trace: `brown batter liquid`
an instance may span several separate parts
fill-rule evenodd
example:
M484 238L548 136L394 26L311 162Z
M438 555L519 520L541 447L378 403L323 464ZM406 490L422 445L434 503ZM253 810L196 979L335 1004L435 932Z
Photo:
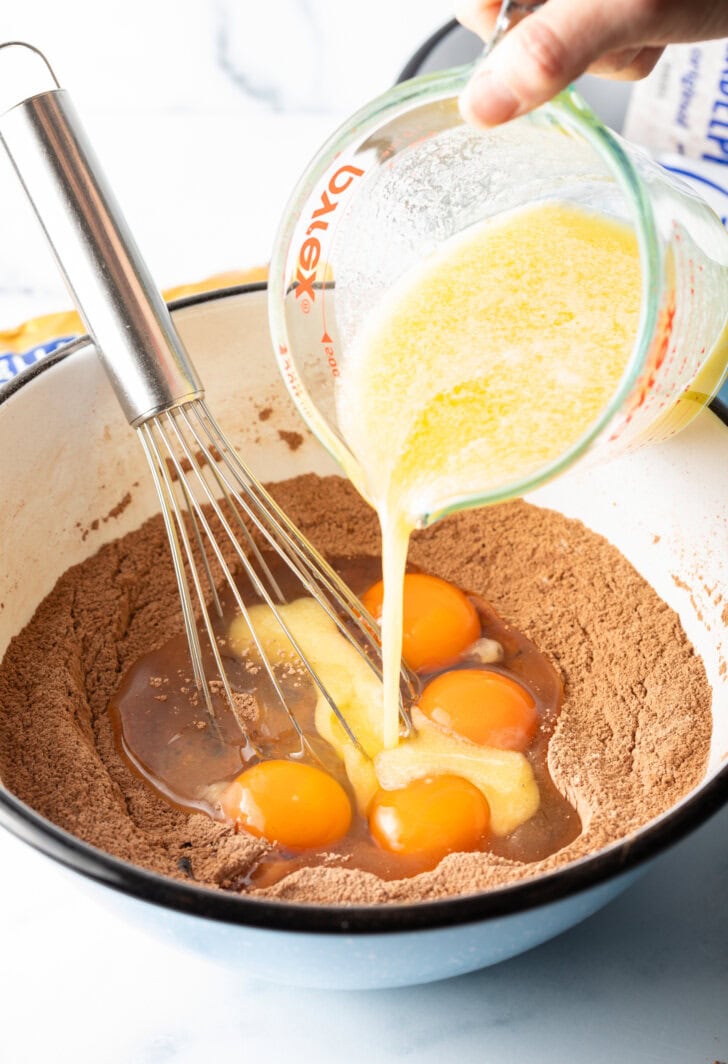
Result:
M218 798L224 787L260 757L293 757L317 763L337 779L355 802L342 764L314 728L315 691L305 673L287 666L277 675L285 696L306 736L310 750L302 749L301 740L283 709L264 667L240 660L227 646L226 633L236 611L233 601L222 601L223 616L217 624L218 645L237 703L237 716L230 710L217 682L212 682L213 716L209 712L193 681L186 638L183 633L138 660L127 673L109 707L119 750L133 769L166 800L187 811L201 811L222 820ZM578 814L554 786L548 771L547 750L562 703L562 682L549 660L522 634L504 622L481 597L469 595L481 618L481 635L502 644L503 660L486 667L518 680L532 693L541 723L527 754L540 792L540 807L532 818L505 838L490 837L487 844L489 850L517 862L533 862L548 856L574 840L582 830ZM421 856L393 854L380 848L369 836L366 819L355 812L348 835L322 852L310 850L293 853L275 845L238 884L239 888L266 887L301 867L323 864L362 869L385 879L403 879L431 868L438 862ZM331 563L358 595L381 578L380 561L371 557L339 558ZM286 571L271 557L267 559L284 593L294 599L302 594ZM216 676L209 648L206 675ZM423 686L438 673L431 672L418 677ZM254 603L257 598L242 588L245 600ZM473 668L472 660L462 666Z

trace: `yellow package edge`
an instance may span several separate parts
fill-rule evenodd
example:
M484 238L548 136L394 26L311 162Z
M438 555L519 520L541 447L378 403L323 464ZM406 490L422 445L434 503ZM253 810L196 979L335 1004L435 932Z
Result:
M13 328L0 330L0 384L62 345L85 333L85 327L76 311L62 311L33 318ZM163 297L168 301L239 285L265 281L267 277L267 267L260 266L247 269L222 272L195 283L179 285L163 290Z

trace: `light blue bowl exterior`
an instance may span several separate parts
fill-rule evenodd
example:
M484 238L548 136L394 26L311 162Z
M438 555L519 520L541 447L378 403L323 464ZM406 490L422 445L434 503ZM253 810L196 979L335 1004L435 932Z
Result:
M449 927L373 934L335 934L286 931L237 925L191 915L151 904L74 875L74 883L93 893L96 900L155 936L247 976L285 985L332 990L384 989L426 983L461 975L507 960L554 937L592 915L626 889L651 863L561 900L513 914Z

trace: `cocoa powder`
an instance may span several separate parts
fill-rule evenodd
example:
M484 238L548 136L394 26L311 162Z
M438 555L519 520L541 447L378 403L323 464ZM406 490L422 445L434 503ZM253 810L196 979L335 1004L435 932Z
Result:
M529 636L554 663L565 684L564 706L548 751L552 780L579 811L584 829L575 842L543 861L521 865L487 853L450 855L434 870L410 879L385 882L365 872L329 865L297 871L261 893L291 900L324 903L402 902L481 890L537 875L586 855L632 833L671 806L703 778L711 731L711 692L703 669L675 615L616 549L578 522L519 501L453 517L413 537L410 558L416 565L486 597L503 618ZM182 625L162 521L154 519L67 572L9 648L0 670L0 775L6 787L49 819L98 848L157 872L219 888L237 890L267 845L199 814L189 815L164 802L127 768L114 743L106 707L126 668L150 647L162 644ZM379 555L377 519L344 479L309 475L273 486L277 500L324 554Z

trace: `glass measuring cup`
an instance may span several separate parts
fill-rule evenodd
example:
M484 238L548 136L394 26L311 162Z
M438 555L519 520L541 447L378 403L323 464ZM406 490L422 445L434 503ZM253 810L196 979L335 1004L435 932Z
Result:
M269 283L271 328L280 369L303 418L365 496L370 492L336 414L336 382L346 364L347 352L363 323L403 274L453 236L484 219L523 205L556 200L594 209L631 224L638 240L642 281L641 315L633 351L615 393L594 423L559 458L508 482L439 499L418 516L422 527L455 510L520 495L555 475L588 451L600 457L679 430L717 392L725 376L728 358L725 330L728 313L728 235L711 209L642 153L606 129L572 89L533 113L486 133L463 124L456 101L471 72L469 67L419 78L395 88L360 111L324 145L295 189L276 240Z

